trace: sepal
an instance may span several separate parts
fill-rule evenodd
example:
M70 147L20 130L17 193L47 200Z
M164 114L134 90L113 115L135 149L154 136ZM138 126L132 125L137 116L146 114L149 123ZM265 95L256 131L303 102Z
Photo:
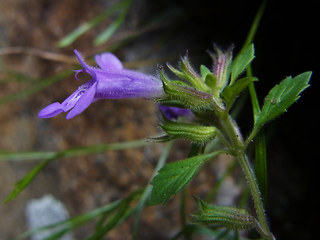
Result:
M148 137L147 140L148 142L155 143L161 143L170 141L174 139L173 137L169 135L164 134L162 135L161 135L153 137Z
M193 87L198 90L205 92L210 92L211 90L205 83L201 76L193 69L191 65L187 56L187 55L183 57L182 57L180 62L179 65L180 70L174 68L171 64L167 63L168 68L177 76L182 79L186 81Z
M216 46L214 46L215 53L209 52L209 53L213 60L213 74L216 78L216 85L215 87L216 91L220 93L227 85L229 80L231 64L232 64L232 52L233 46L232 46L228 49L225 51L223 51Z

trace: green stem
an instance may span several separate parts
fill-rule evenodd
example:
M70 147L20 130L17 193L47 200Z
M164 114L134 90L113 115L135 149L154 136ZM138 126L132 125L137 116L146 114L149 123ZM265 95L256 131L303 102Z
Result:
M234 149L230 149L233 154L238 161L246 178L248 182L254 205L258 221L257 226L260 233L265 237L269 239L275 239L269 229L267 222L259 188L254 172L251 167L247 157L245 153L245 146L241 134L237 125L232 119L230 115L226 113L219 115L223 129L225 133L229 138L232 144L233 148Z
M254 204L254 206L258 220L258 226L261 234L262 234L269 239L273 239L272 233L270 231L268 226L262 201L260 192L255 175L250 165L247 157L245 153L240 153L235 156L238 160L244 174L248 182L249 187L250 189Z

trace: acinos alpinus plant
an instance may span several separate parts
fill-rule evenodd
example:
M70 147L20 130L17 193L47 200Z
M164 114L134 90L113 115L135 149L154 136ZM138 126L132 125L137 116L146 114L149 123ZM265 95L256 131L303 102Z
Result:
M252 44L245 48L233 59L231 47L225 51L215 47L215 52L210 54L213 60L212 69L201 65L199 73L193 69L187 56L182 57L178 67L167 64L168 68L176 75L178 79L172 80L168 78L162 66L159 70L159 77L144 74L136 71L125 69L117 58L112 53L104 53L95 57L98 68L87 65L79 53L74 51L84 69L76 70L76 80L78 72L84 72L91 75L91 80L81 86L69 97L62 103L54 102L39 112L39 118L51 118L62 112L68 112L67 119L72 118L81 113L92 103L100 99L133 98L144 98L159 102L164 122L158 125L165 131L162 135L149 139L154 142L165 142L181 138L189 140L192 146L192 153L189 158L164 165L151 180L152 192L147 196L149 205L163 204L184 188L197 173L202 165L220 154L228 154L233 156L241 168L250 190L254 208L254 214L249 213L247 209L223 206L214 206L204 200L197 198L198 211L192 215L191 220L192 225L222 226L230 229L239 230L256 229L262 237L269 239L275 239L269 228L257 180L248 158L247 153L248 146L267 122L271 121L283 113L299 98L302 91L307 88L312 72L306 72L294 77L288 77L270 90L266 97L263 105L259 111L255 111L251 134L245 139L235 120L231 117L230 110L241 93L259 79L250 75L244 76L242 75L254 58L254 46ZM217 138L221 144L221 148L208 151L207 145Z

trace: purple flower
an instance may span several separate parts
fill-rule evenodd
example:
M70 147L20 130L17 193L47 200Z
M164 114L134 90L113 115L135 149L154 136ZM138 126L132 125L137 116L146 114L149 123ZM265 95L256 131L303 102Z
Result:
M66 112L71 110L67 115L67 119L72 118L81 113L92 103L100 99L140 98L153 99L159 98L164 96L163 86L161 80L153 76L144 74L137 71L130 70L123 68L122 64L117 57L110 53L105 53L95 56L95 60L100 68L94 67L87 65L77 50L74 50L77 58L84 69L76 70L75 77L78 81L77 75L81 72L90 74L92 78L86 83L82 85L62 103L56 102L51 104L43 109L39 113L39 118L48 118L53 117L62 112Z
M159 105L159 108L163 114L164 114L167 119L172 120L176 119L181 116L192 116L192 111L189 109L184 108L172 107L161 105Z

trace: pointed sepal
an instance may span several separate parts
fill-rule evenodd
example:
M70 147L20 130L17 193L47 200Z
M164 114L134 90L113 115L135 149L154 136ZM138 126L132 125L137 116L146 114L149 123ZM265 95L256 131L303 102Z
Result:
M216 78L216 84L215 89L220 93L227 85L229 81L230 72L230 68L232 61L232 52L233 46L228 49L225 51L223 51L216 46L214 46L214 48L215 52L209 52L209 53L213 60L213 74Z
M201 76L195 71L191 65L187 55L185 55L185 56L181 58L179 65L180 70L174 68L171 64L167 63L168 68L172 71L175 75L184 80L188 83L194 88L200 91L206 92L210 92L211 90L205 83Z

